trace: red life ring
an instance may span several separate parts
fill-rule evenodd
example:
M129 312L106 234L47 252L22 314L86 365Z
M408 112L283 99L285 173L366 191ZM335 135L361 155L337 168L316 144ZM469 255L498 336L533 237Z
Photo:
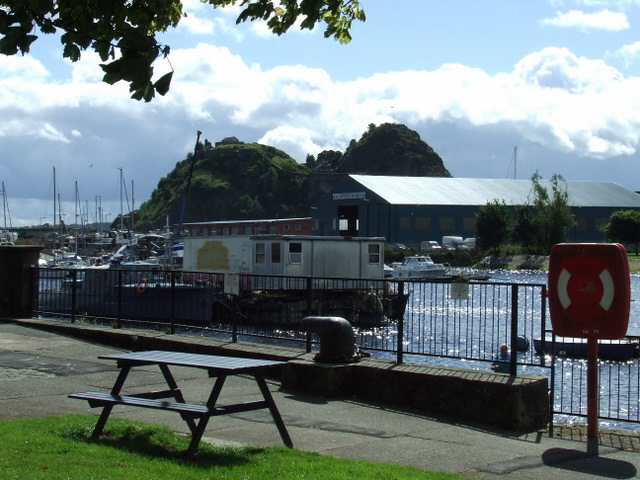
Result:
M148 282L146 278L141 278L136 287L137 292L141 294L145 292L148 284Z
M630 281L626 249L621 244L557 244L552 249L549 264L549 282L548 295L550 312L553 329L557 335L572 337L595 337L599 339L614 339L623 337L627 330L630 308Z
M615 295L615 288L611 273L602 262L594 258L585 257L575 261L567 261L557 278L557 285L556 292L559 303L569 317L579 322L590 322L600 320L607 316L607 312L611 309Z

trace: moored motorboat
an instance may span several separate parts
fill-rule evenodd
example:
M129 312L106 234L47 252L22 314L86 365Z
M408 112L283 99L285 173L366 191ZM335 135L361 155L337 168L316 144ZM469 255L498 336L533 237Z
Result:
M447 267L442 264L438 264L433 261L430 256L426 255L406 256L402 263L396 267L392 273L391 278L396 279L421 279L441 277L447 272Z
M640 342L637 340L627 338L618 340L598 340L598 358L603 359L623 361L638 357L640 350ZM587 339L579 338L575 338L557 337L555 343L555 352L557 356L561 356L583 358L587 358ZM533 339L534 347L537 354L551 354L553 346L552 339Z

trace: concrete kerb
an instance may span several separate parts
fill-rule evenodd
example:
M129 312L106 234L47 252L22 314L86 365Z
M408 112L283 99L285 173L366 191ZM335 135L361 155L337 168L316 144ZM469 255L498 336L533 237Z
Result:
M208 337L186 336L139 329L119 329L96 325L39 319L4 320L59 334L129 350L159 349L277 360L289 362L283 369L269 372L274 378L280 378L283 390L319 395L328 398L354 398L359 400L410 408L432 414L443 414L461 421L520 432L530 432L546 428L549 421L547 378L522 375L512 378L505 374L411 364L398 365L389 361L367 358L351 363L318 363L313 360L313 355L300 350L278 346L226 341Z

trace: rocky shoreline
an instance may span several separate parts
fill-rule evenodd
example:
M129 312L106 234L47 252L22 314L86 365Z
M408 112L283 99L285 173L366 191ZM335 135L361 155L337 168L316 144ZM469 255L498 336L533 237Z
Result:
M486 257L478 266L479 268L504 269L547 270L549 265L549 256L537 255L503 255L499 256L494 256ZM640 272L640 259L629 259L629 268L631 272Z
M511 270L515 269L538 270L544 270L548 269L549 256L539 255L495 255L493 256L485 257L479 265L480 268L499 269L507 269Z

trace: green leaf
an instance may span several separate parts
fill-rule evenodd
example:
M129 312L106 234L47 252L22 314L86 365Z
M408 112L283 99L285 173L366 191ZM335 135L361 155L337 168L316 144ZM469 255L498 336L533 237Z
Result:
M164 75L160 78L154 83L155 90L161 95L163 96L169 91L170 85L172 78L174 72L173 71Z
M79 60L81 55L80 49L74 44L67 44L64 46L63 53L63 57L69 58L71 61L75 62Z

